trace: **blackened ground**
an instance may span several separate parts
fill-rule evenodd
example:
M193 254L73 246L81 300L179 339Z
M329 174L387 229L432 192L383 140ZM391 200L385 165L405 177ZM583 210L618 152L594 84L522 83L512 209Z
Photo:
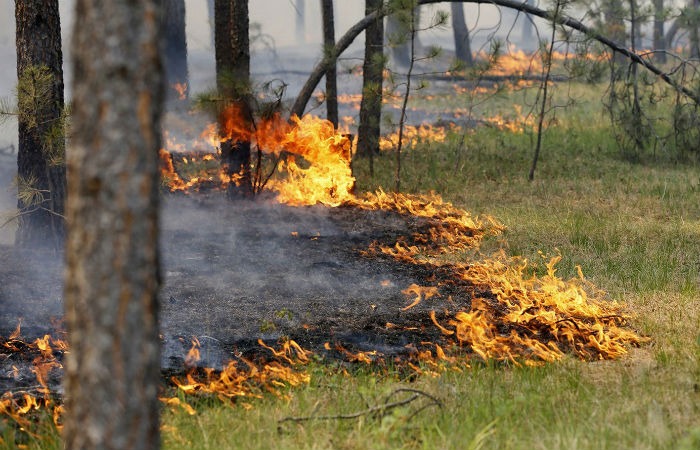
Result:
M285 337L294 339L305 348L330 356L342 356L339 352L324 350L324 343L341 344L349 350L376 350L388 356L406 353L412 344L437 338L438 329L431 324L428 311L436 310L440 319L446 310L453 312L470 306L470 290L440 286L441 295L426 300L406 311L401 310L414 300L400 292L412 284L434 286L449 274L442 269L399 262L387 257L363 255L373 241L393 246L399 236L408 236L424 225L424 219L383 211L366 211L348 207L330 208L321 206L295 207L278 204L272 199L231 203L213 193L205 197L166 196L163 200L161 222L162 273L163 277L161 323L163 339L163 368L180 369L194 336L201 342L201 366L217 367L240 354L249 355L261 350L258 339L271 343ZM62 317L63 256L47 251L19 251L9 246L0 247L0 336L8 337L22 316L22 339L29 341L55 331L54 322ZM12 365L20 367L20 379L31 383L31 354L13 355L0 347L0 384L25 385L12 375ZM397 327L386 327L388 321Z

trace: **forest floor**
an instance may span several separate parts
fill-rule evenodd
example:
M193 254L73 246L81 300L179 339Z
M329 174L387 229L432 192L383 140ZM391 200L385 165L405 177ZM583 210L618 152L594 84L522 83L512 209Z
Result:
M558 275L564 278L576 277L576 265L598 287L608 292L608 299L624 302L632 317L631 327L652 339L619 360L587 362L570 357L537 367L521 367L508 363L475 363L468 371L406 377L397 369L376 370L364 365L347 366L315 360L307 366L311 382L243 402L222 401L216 397L197 398L172 391L194 407L195 416L178 409L163 408L163 448L501 448L505 449L596 448L696 448L700 447L700 371L698 253L700 177L697 163L663 154L631 159L620 154L599 98L590 98L587 86L577 86L555 101L565 102L578 94L577 106L556 111L556 124L548 128L534 182L526 181L532 155L532 123L525 121L509 129L498 125L477 127L463 138L458 132L448 132L444 139L419 141L403 154L402 191L416 193L436 192L470 213L491 215L509 227L502 236L487 238L480 251L485 254L500 250L538 262L544 255L562 254ZM347 414L371 408L399 388L417 389L437 397L443 405L418 412L414 403L383 415L366 415L349 420L278 421L290 417ZM354 166L360 192L393 187L394 153L383 152L375 158L375 175L370 178L367 160L357 160ZM511 116L516 123L533 97L518 91L502 93L474 112L475 117ZM434 91L416 94L409 105L419 110L463 107L465 96ZM61 448L57 433L48 417L38 436L27 441L28 447ZM338 260L319 254L318 267L331 275L337 268ZM165 295L166 309L184 300ZM176 240L183 238L165 226L164 235ZM14 446L12 436L3 433L4 446ZM403 298L390 294L397 306ZM470 254L456 256L467 262Z
M516 449L587 448L697 448L700 444L700 371L698 259L700 173L696 162L681 162L669 155L631 159L620 154L599 97L589 95L591 87L583 84L554 99L562 103L577 95L577 106L556 111L556 125L548 129L534 182L526 181L532 155L532 133L486 126L468 134L462 146L460 134L451 134L442 142L422 142L404 153L401 189L414 193L438 192L447 200L475 214L491 214L509 227L504 235L484 242L482 252L501 250L540 262L540 252L562 255L558 275L567 278L576 276L576 266L612 299L624 302L632 316L632 327L653 339L619 360L586 362L571 358L534 368L487 363L463 372L448 372L439 377L423 376L409 382L393 371L380 373L358 366L349 377L322 364L311 364L311 384L289 390L284 398L267 396L248 409L211 399L195 400L196 417L168 410L163 417L165 448L489 448ZM344 414L367 409L401 386L419 389L441 398L444 407L413 414L416 408L397 409L380 418L369 416L353 420L322 420L278 424L285 417ZM375 176L370 178L366 160L354 165L360 191L393 186L394 154L382 153L375 161ZM519 115L532 100L533 93L505 92L476 114L480 117ZM465 104L465 97L448 93L436 98L434 93L414 96L411 106L438 109Z

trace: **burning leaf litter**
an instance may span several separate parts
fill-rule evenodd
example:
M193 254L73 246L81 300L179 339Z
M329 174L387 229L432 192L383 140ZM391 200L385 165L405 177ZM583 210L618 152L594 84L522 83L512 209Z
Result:
M603 295L580 274L576 279L564 280L556 276L558 257L552 258L547 265L547 274L541 277L529 275L528 262L521 258L510 258L501 253L476 261L453 263L442 262L445 256L468 250L477 251L484 236L500 234L506 228L491 217L475 217L443 200L437 194L419 195L388 193L382 190L357 196L353 193L355 181L350 166L351 152L347 137L335 130L329 122L308 115L288 122L279 117L264 121L253 130L238 128L237 112L232 109L224 138L249 140L263 152L286 157L276 168L277 176L267 186L279 202L294 206L313 205L387 211L409 218L419 224L413 233L398 237L392 245L375 243L361 252L365 257L390 259L426 268L434 273L434 286L410 285L402 291L411 302L401 309L405 311L444 295L441 290L460 292L471 299L470 304L456 305L457 313L428 311L425 323L386 323L386 330L427 336L418 344L407 344L404 356L393 358L396 363L417 372L436 376L446 370L463 370L476 360L506 360L516 364L536 365L558 360L568 353L585 360L618 358L625 354L629 345L636 345L647 340L624 326L629 317L622 313L623 305L604 301ZM195 338L185 361L188 371L185 375L172 377L170 382L183 394L213 395L223 400L238 398L258 398L266 392L285 397L284 388L308 383L311 377L305 368L313 353L290 339L279 342L279 350L258 340L259 346L272 356L256 361L240 357L226 363L222 369L198 368L200 342ZM49 373L62 369L59 356L68 350L65 341L47 335L29 344L19 340L19 324L17 330L0 343L5 352L34 356L32 372L39 384L35 392L7 392L0 399L0 413L26 429L31 423L31 413L40 409L50 410L59 428L62 406L54 400L47 384ZM190 192L198 190L205 181L219 190L236 181L235 177L208 174L185 181L176 172L171 153L162 150L160 156L163 181L171 191ZM379 350L349 351L342 342L326 342L322 349L328 354L337 354L350 363L383 364L385 357ZM164 405L193 414L192 407L177 397L162 397ZM208 127L205 138L213 143L223 138ZM215 161L214 155L199 156L202 161ZM388 288L392 281L384 280L381 285Z

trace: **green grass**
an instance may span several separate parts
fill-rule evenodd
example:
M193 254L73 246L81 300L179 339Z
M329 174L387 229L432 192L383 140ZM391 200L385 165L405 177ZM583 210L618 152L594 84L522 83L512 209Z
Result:
M571 359L537 368L520 368L509 365L479 365L462 373L451 372L436 379L425 375L410 383L400 381L394 373L379 375L358 371L349 378L315 366L310 386L290 390L286 399L271 397L254 402L251 410L207 400L196 404L196 418L168 411L163 420L175 429L163 435L166 448L477 448L529 449L576 448L700 448L700 381L698 332L699 214L698 164L664 159L643 158L633 163L620 155L606 119L594 101L557 114L561 124L547 130L535 181L526 181L532 154L530 136L484 127L467 137L465 147L458 150L459 136L453 135L444 143L422 143L403 155L402 190L418 193L434 190L448 200L474 213L493 215L509 227L503 236L486 240L483 253L503 248L511 255L522 255L534 262L542 262L539 252L563 254L559 274L572 278L577 264L596 285L608 291L610 299L625 301L636 330L652 337L652 341L618 361L583 362ZM277 420L290 416L338 414L362 410L381 401L384 395L402 385L427 391L443 400L442 409L430 408L411 418L412 407L397 409L386 417L341 421L316 421L278 426ZM375 159L375 176L370 179L366 160L355 164L359 191L393 186L394 154L385 153ZM488 114L512 111L513 94L488 108ZM415 105L432 105L417 97Z
M617 152L608 122L593 103L557 113L561 124L548 130L534 182L526 180L532 153L530 136L484 127L467 136L465 148L458 149L459 135L451 136L446 143L423 143L403 156L402 186L404 191L419 193L434 190L453 203L476 214L491 214L509 227L501 237L487 239L481 251L485 253L502 249L541 264L540 250L547 254L561 253L560 276L575 277L575 266L580 264L585 275L613 299L624 301L633 317L631 326L653 340L618 361L581 362L572 358L533 369L505 364L478 364L462 373L448 372L437 378L424 375L410 381L400 379L396 372L376 373L360 367L351 370L348 377L336 368L314 363L309 369L312 375L310 385L287 390L283 397L271 395L249 401L252 408L213 399L188 399L198 412L195 416L163 408L163 444L167 449L194 448L367 448L632 449L700 449L699 289L698 284L700 240L699 171L696 163L644 157L632 163ZM376 404L397 387L420 389L439 398L444 405L427 409L412 417L416 404L395 409L383 417L278 424L283 417L350 413ZM393 186L394 155L386 153L375 159L375 176L370 179L366 160L355 163L359 191ZM55 431L44 431L35 447L58 448ZM6 430L1 448L13 448ZM512 99L500 100L503 111L511 107Z

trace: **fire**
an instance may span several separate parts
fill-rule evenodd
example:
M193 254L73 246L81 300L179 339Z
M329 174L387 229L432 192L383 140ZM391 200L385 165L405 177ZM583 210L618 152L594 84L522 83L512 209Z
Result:
M181 100L185 100L187 97L187 87L188 89L187 83L176 83L172 85L172 87L178 94L178 99Z
M441 142L445 141L450 131L458 131L456 125L450 124L450 128L443 126L435 126L425 123L417 126L408 125L404 127L402 140L404 148L414 148L420 141ZM398 145L399 132L397 130L390 134L381 137L379 145L380 150L394 150Z
M225 367L218 373L212 369L203 369L204 374L200 375L195 368L190 369L184 379L176 377L171 379L174 385L185 394L211 394L223 399L231 399L240 397L261 398L261 391L282 395L280 388L305 384L310 381L310 376L306 371L295 368L308 363L310 354L291 339L281 344L281 348L277 350L265 344L259 339L258 344L272 353L274 359L270 362L258 364L240 357L240 362L232 360L226 363ZM170 398L160 399L168 404L182 406L179 400ZM198 340L193 339L193 349L199 347ZM199 352L190 350L189 355L198 356Z

